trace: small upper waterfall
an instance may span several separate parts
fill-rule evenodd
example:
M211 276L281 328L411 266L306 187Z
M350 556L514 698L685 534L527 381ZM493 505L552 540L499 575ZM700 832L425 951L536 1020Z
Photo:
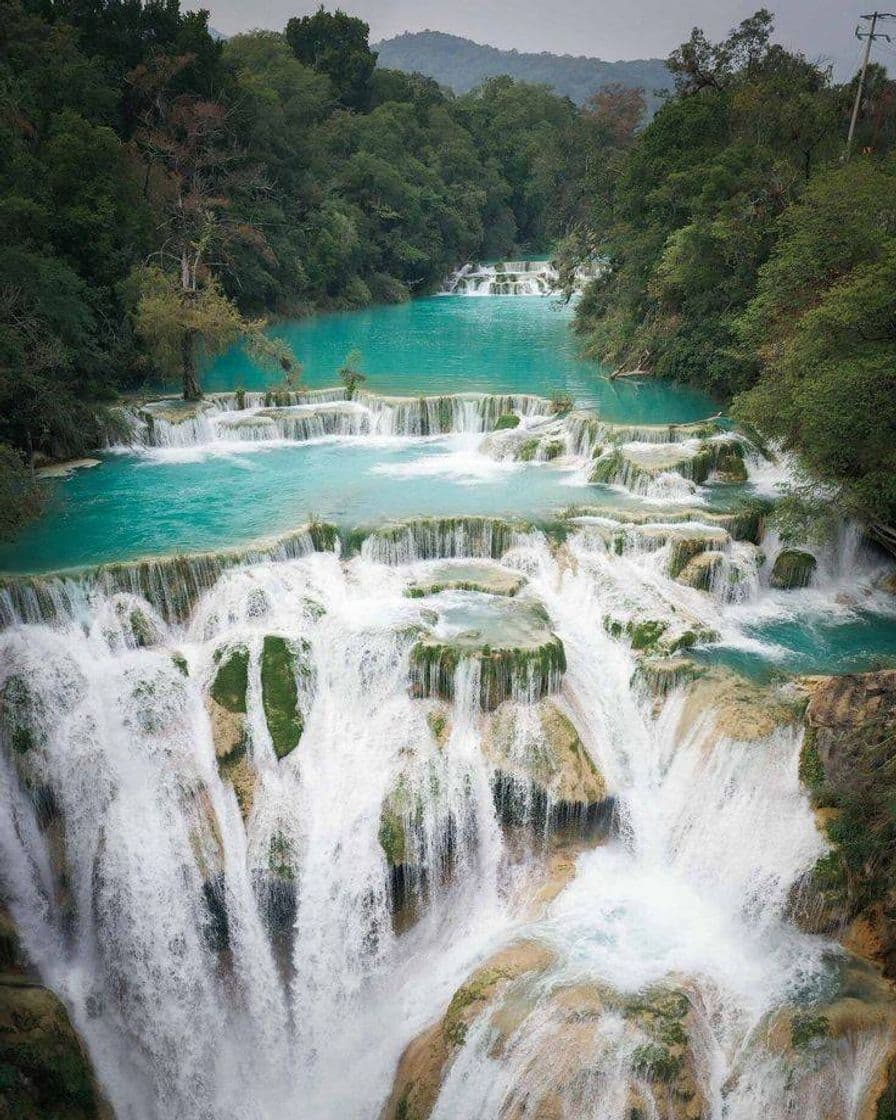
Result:
M467 263L457 270L446 282L444 291L449 294L473 296L541 296L548 295L555 290L558 274L551 261L541 260L509 261L491 264Z

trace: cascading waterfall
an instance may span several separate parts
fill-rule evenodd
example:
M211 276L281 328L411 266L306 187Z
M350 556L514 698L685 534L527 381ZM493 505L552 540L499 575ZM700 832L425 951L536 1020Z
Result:
M73 579L51 613L13 609L0 639L4 705L0 842L3 894L43 979L63 995L118 1114L138 1119L377 1116L403 1046L439 1015L469 970L509 940L532 937L550 949L552 962L502 995L501 1045L488 1014L475 1018L437 1096L434 1117L508 1117L553 1101L560 1115L627 1118L633 1106L656 1118L674 1115L646 1064L657 1046L637 999L660 988L686 1018L690 1057L676 1071L713 1119L759 1115L857 1118L889 1040L884 1027L835 1040L836 1065L787 1070L765 1038L773 1017L831 987L835 946L800 933L787 921L788 892L824 850L797 778L798 732L786 725L745 743L707 704L695 719L678 689L658 707L641 685L629 636L606 623L637 608L730 629L731 597L684 586L671 575L685 542L704 534L703 546L737 564L740 545L711 522L637 526L618 549L605 524L582 520L560 547L532 528L476 518L408 523L370 533L352 558L314 549L311 532L293 552L257 551L205 568L184 592L172 567L142 577ZM486 630L479 604L498 574L509 571L524 580L503 613L537 621L563 645L565 670L548 691L519 689L494 712L483 710L482 682L505 632ZM572 883L533 917L530 904L554 818L531 794L520 798L509 835L499 776L512 771L546 792L538 796L613 806L609 840L581 852ZM411 662L418 642L460 642L449 696L413 697ZM556 763L564 739L543 737L547 717L574 737L575 795L545 779L545 758ZM434 565L467 560L462 582L483 589L406 595Z
M554 291L559 275L549 260L534 261L503 261L494 265L474 263L465 264L446 281L444 293L465 296L545 296Z
M347 400L345 390L334 389L269 396L257 393L221 394L206 399L192 408L185 408L182 401L160 402L122 412L131 437L128 446L167 449L225 446L229 444L268 443L273 441L302 442L327 438L390 436L417 437L457 434L477 434L491 431L501 415L512 414L522 417L544 416L550 411L550 401L530 395L468 393L417 397L385 397L364 391Z

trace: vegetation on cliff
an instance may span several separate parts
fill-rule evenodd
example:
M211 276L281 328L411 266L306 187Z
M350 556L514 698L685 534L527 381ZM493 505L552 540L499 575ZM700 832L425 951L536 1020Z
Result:
M668 60L677 91L621 154L590 199L590 211L567 242L572 261L600 246L612 267L589 286L578 308L577 324L591 353L621 369L639 368L695 384L730 402L737 414L799 453L810 472L841 490L845 508L873 523L896 524L894 427L896 423L896 353L894 284L896 85L877 65L869 69L851 160L842 162L856 82L836 86L823 68L772 43L772 16L763 9L739 25L723 43L711 44L698 29Z

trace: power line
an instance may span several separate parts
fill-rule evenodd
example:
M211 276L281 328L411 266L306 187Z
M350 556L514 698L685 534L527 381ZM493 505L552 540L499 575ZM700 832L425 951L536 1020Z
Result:
M896 19L896 13L875 12L861 16L862 20L870 21L870 29L866 32L861 31L861 24L856 27L855 31L856 39L866 39L865 51L848 133L847 143L846 158L849 159L862 96L872 43L877 39L884 39L888 42L892 42L891 36L881 32L876 32L877 22L887 18Z

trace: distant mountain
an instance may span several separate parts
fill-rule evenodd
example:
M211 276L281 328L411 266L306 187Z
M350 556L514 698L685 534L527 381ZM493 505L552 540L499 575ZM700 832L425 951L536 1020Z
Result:
M408 32L374 45L379 54L379 65L388 68L426 74L459 94L474 88L490 77L505 74L517 79L550 85L557 92L582 105L597 89L612 83L644 88L651 110L659 103L654 92L671 87L671 80L663 59L645 59L610 62L584 56L558 55L546 52L526 53L483 45L458 36L428 30L415 33Z

